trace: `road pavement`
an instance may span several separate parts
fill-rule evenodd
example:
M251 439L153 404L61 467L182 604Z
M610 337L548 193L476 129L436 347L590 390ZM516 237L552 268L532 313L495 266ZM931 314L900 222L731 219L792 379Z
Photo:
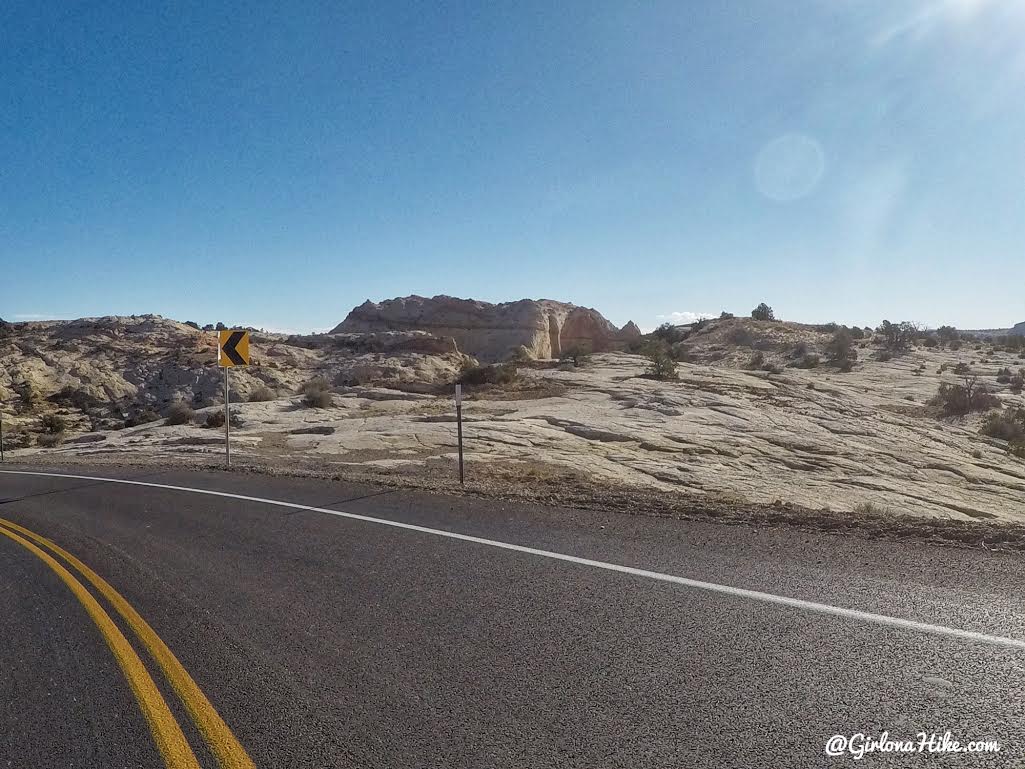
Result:
M1013 766L1025 757L1025 622L1022 556L829 534L572 510L241 473L66 468L45 471L89 477L23 474L36 469L6 464L0 474L0 638L0 767L550 767L761 767L910 766L924 757L917 752L827 756L827 741L836 734L918 741L919 732L1000 743L1000 752L935 755L951 766Z

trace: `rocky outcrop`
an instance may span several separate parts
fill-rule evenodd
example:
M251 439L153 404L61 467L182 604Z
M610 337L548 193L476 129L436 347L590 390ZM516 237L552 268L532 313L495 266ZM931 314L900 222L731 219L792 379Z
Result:
M586 347L594 351L614 350L640 333L634 324L621 331L595 310L550 300L525 300L496 304L445 296L426 297L410 296L374 303L369 300L354 309L331 333L373 333L393 331L426 331L436 336L453 338L461 351L484 361L502 360L524 352L534 358L554 358L573 347Z
M1017 324L1011 329L1010 334L1016 335L1025 336L1025 321Z

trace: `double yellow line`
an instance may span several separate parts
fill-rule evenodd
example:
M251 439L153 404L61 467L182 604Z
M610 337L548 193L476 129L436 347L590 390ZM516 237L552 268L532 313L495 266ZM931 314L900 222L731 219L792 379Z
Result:
M110 616L80 580L54 556L58 557L82 577L107 600L145 648L170 684L222 769L255 769L254 763L187 671L150 626L113 587L79 560L50 540L10 521L0 518L0 533L30 551L47 565L67 586L83 606L98 628L124 674L149 726L167 769L200 769L200 765L182 730L138 654Z

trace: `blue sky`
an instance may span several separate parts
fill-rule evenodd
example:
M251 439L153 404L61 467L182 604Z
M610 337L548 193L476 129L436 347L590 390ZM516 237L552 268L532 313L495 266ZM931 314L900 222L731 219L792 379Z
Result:
M966 327L1008 326L1025 318L1025 4L998 0L752 0L745 2L627 2L492 3L292 2L8 2L0 8L0 90L0 316L8 319L158 312L175 318L300 330L330 328L363 299L444 293L493 301L546 297L596 307L618 324L632 318L644 328L695 312L744 311L765 300L785 319L877 324L883 317Z

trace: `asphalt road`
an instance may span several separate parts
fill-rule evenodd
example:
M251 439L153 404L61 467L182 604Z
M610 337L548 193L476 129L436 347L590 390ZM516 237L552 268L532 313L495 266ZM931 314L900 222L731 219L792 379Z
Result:
M890 735L917 741L917 732L1000 742L1000 753L932 755L950 766L1018 766L1025 755L1025 622L1022 557L890 541L546 508L254 475L67 469L63 471L290 502L293 507L183 490L70 478L0 473L0 767L521 767L760 767L911 766L924 758L918 753L828 757L825 743L834 734ZM110 620L105 630L85 606L91 599ZM330 509L423 528L331 515ZM889 622L886 618L936 625L933 630ZM724 592L719 586L761 592L763 597ZM702 583L666 581L665 574ZM161 644L175 661L158 658ZM119 632L128 649L109 640ZM993 636L982 641L957 631Z

